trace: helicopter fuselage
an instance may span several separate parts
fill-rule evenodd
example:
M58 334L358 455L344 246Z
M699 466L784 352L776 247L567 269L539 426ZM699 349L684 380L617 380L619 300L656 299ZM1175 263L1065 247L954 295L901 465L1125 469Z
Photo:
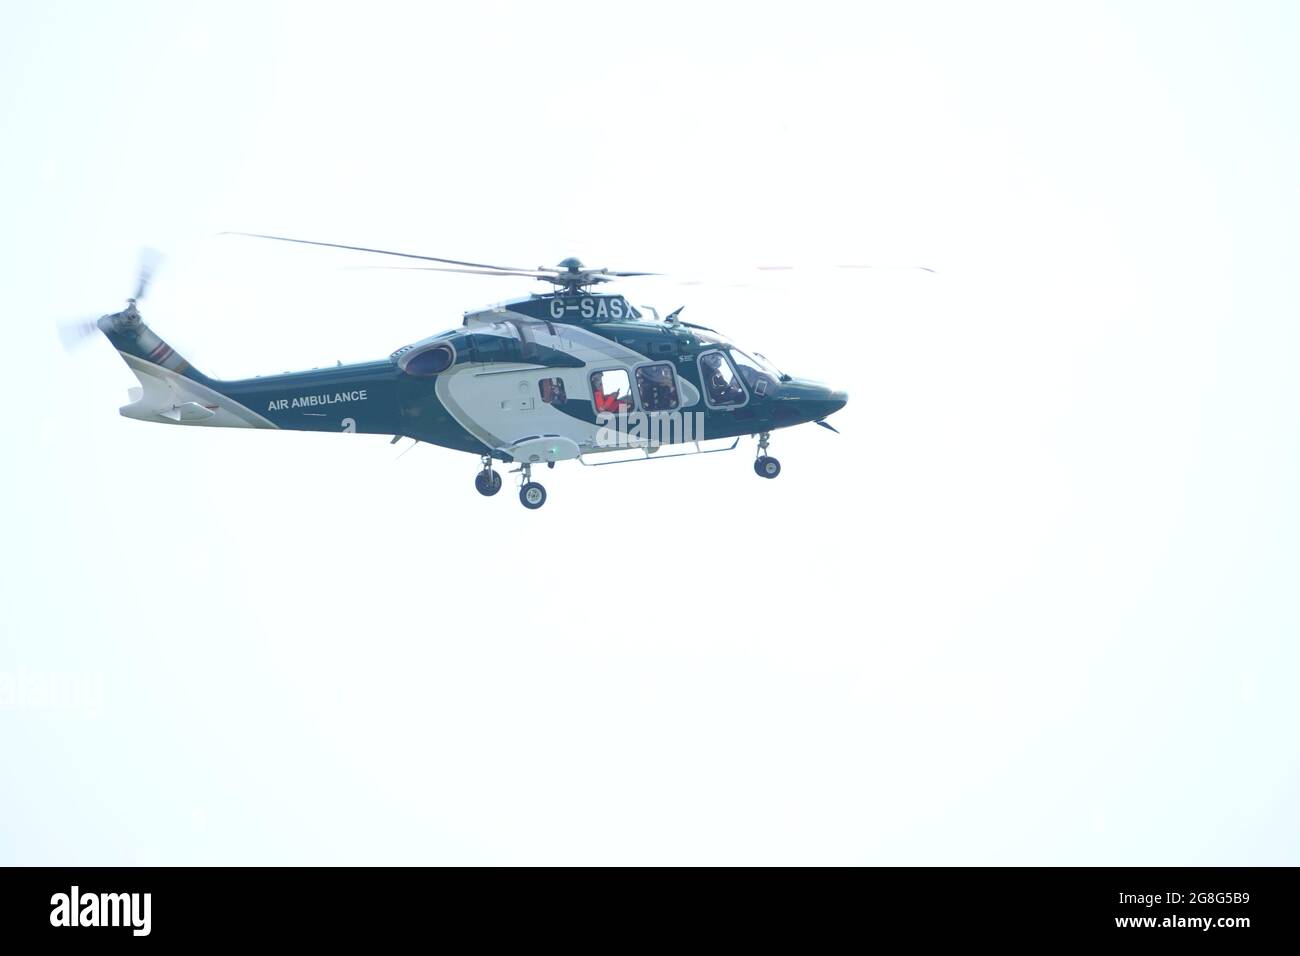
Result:
M461 326L401 348L382 360L237 380L212 380L193 368L145 325L133 309L100 319L99 326L142 382L135 401L121 410L128 417L165 423L394 435L504 461L547 463L626 448L655 451L660 446L756 434L825 418L844 406L847 396L826 386L782 374L761 358L748 354L709 329L687 323L648 320L621 295L553 294L527 297L466 314Z

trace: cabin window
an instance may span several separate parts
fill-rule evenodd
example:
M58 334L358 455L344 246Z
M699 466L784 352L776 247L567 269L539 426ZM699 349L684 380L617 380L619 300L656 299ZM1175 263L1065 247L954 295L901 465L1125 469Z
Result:
M631 411L633 405L630 380L627 370L620 368L616 368L593 372L590 377L594 407L597 412L615 413Z
M747 399L746 393L729 359L723 351L713 350L701 354L698 360L702 385L708 404L715 407L724 407L742 405Z
M642 409L649 412L675 409L678 405L678 392L672 366L668 362L637 367L635 373Z
M541 400L547 404L563 404L566 400L565 386L562 377L542 378L538 383Z

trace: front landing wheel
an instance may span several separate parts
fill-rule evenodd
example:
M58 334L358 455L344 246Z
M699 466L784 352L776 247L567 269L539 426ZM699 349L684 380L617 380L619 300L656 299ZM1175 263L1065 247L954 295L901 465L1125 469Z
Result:
M768 456L761 456L755 460L754 467L755 472L761 477L769 479L773 479L779 475L781 468L779 460L774 457Z
M540 508L545 503L547 496L545 489L540 483L532 482L527 482L521 488L519 497L524 507L533 510Z
M492 496L499 492L502 486L502 478L495 470L485 470L479 472L475 478L475 488L482 496Z

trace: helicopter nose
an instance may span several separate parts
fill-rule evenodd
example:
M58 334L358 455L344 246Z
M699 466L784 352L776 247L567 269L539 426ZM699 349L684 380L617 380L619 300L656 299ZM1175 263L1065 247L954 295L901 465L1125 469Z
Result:
M831 389L818 383L793 381L786 384L779 394L773 415L778 427L822 420L843 408L847 403L848 396L845 391Z
M806 400L806 410L807 420L814 421L819 421L824 419L845 407L848 397L846 391L826 389L819 394Z

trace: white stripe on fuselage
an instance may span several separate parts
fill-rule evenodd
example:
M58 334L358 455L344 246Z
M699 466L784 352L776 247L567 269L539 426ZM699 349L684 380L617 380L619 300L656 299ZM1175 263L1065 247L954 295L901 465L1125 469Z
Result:
M438 375L434 391L448 412L466 431L492 449L504 448L530 435L557 434L571 439L584 449L596 449L598 425L580 420L541 401L537 382L541 377L564 377L568 398L591 398L588 370L616 364L630 368L651 361L641 353L592 332L570 325L555 325L509 312L512 322L488 323L473 330L517 340L516 329L538 344L583 360L583 368L557 368L530 364L506 365L466 363Z

